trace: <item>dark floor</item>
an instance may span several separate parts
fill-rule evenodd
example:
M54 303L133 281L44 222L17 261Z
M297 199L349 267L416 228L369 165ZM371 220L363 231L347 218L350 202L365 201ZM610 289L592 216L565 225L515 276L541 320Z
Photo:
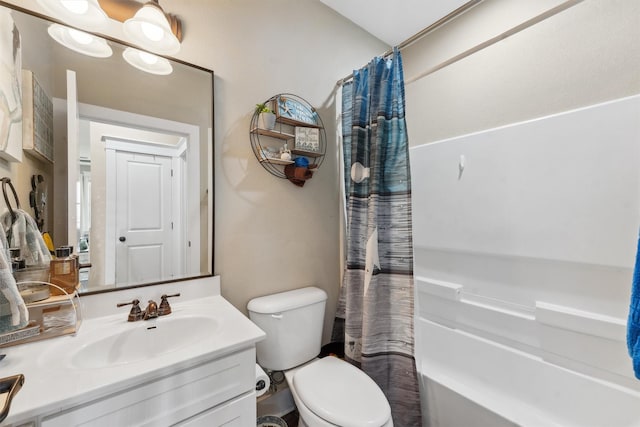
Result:
M299 416L297 410L295 410L281 417L286 421L288 427L296 427L298 426L298 422Z

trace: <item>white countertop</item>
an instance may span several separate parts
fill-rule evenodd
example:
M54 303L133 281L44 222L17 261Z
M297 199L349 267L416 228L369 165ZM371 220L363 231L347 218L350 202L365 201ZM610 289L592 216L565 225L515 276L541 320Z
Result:
M26 420L39 415L57 413L79 404L117 392L137 384L169 374L179 369L184 369L252 346L266 335L220 295L182 301L172 298L172 311L170 315L147 321L127 322L128 309L121 311L113 306L114 315L85 319L76 336L69 335L31 343L0 349L0 353L6 354L6 358L0 362L0 378L22 373L25 377L24 385L14 398L9 415L4 423L8 424ZM134 328L144 328L169 321L172 316L211 316L215 322L210 334L204 334L204 338L172 351L153 356L146 360L99 368L79 368L72 366L69 356L79 349L95 341L97 337L108 336Z

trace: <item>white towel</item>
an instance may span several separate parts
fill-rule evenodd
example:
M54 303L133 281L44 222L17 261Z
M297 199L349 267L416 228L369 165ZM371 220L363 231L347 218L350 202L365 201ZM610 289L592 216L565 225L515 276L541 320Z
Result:
M15 219L12 219L11 212L5 212L0 218L0 222L8 240L8 248L20 248L21 252L21 257L25 259L26 266L33 267L49 266L51 256L34 219L28 213L21 209L14 209Z

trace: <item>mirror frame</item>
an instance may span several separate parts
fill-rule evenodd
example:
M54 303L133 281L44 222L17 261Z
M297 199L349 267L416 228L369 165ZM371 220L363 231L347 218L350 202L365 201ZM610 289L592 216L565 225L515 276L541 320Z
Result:
M170 61L184 65L210 74L211 82L211 119L210 121L211 141L210 145L211 153L209 169L210 174L207 191L211 208L210 217L211 228L208 233L210 237L209 247L207 249L211 256L210 263L210 272L207 274L203 274L181 278L132 285L84 292L78 292L79 296L93 295L129 289L139 288L170 283L177 283L185 281L214 276L215 244L215 156L215 104L214 100L215 92L214 88L215 78L215 74L213 70L169 56L156 54L155 55L166 58ZM59 24L95 35L113 43L119 44L123 46L133 47L140 50L145 50L124 40L118 39L109 35L76 27L52 17L0 0L0 6L50 22Z

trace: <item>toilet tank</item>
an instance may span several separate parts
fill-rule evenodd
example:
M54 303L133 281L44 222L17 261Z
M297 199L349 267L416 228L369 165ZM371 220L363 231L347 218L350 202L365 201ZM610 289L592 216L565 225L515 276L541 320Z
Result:
M250 319L267 334L265 339L257 343L256 348L257 362L264 368L272 370L286 370L304 363L313 359L320 353L324 315L327 294L321 289L314 287L308 287L279 293L253 299L249 302L247 307Z

